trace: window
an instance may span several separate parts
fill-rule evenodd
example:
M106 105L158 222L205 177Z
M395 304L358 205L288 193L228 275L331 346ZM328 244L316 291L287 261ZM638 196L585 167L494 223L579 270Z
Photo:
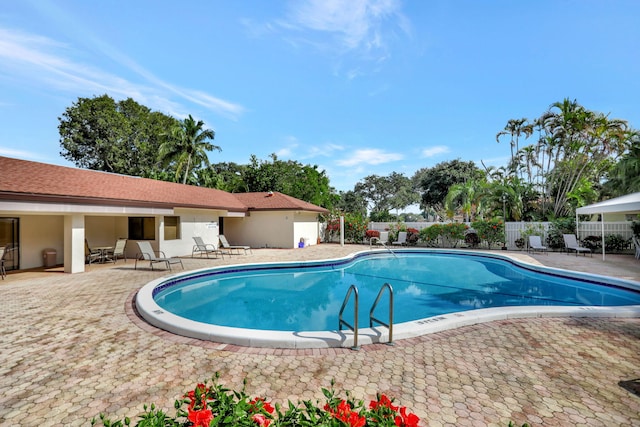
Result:
M128 217L128 239L133 240L155 240L155 217Z
M181 238L180 227L180 217L174 216L164 216L164 240L176 240Z

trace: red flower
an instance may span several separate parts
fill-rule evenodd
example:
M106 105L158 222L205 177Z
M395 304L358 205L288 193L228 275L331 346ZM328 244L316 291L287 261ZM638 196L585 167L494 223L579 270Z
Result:
M212 411L207 409L196 411L189 410L188 419L193 423L193 427L209 427L210 423L213 419Z
M393 411L397 411L399 407L392 405L391 401L385 394L381 395L378 401L371 401L369 407L370 409L374 410L380 407L386 407L392 410Z
M259 426L264 427L268 427L271 421L271 420L267 418L264 414L255 414L252 416L252 420Z
M396 426L403 427L418 427L419 417L412 413L406 414L406 407L400 407L400 415L395 417L395 422Z
M273 406L268 402L266 402L264 398L261 398L257 397L259 398L255 398L249 403L252 405L252 409L254 412L257 408L259 406L267 412L267 413L271 414L275 411L274 410Z
M364 427L366 423L366 418L353 411L351 407L347 401L342 400L334 411L327 403L324 407L325 410L330 413L336 418L342 421L351 427Z

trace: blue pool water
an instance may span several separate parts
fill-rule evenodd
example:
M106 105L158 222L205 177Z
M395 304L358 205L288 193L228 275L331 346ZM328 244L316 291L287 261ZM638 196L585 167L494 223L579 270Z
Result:
M289 331L322 331L338 329L338 314L349 287L354 284L359 290L359 327L368 327L369 311L382 285L388 282L394 289L394 323L401 323L449 313L491 307L544 305L549 306L611 306L640 305L640 293L619 287L600 284L595 280L579 280L557 273L546 274L516 265L506 260L476 255L429 252L398 252L394 254L384 253L369 253L348 261L304 266L300 264L262 265L235 267L233 272L216 271L204 272L168 281L154 290L154 300L163 309L190 320L217 325L253 329ZM388 294L384 293L374 316L385 322L388 317ZM346 308L344 318L347 322L353 323L353 298Z

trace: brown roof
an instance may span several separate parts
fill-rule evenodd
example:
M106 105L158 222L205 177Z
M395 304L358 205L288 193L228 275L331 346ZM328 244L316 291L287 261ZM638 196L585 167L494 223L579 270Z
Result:
M256 192L254 193L236 193L234 194L241 202L247 206L250 211L296 210L303 211L308 211L322 213L329 213L327 209L318 206L301 200L278 192Z
M15 159L0 156L0 200L15 200L103 205L117 205L166 208L184 207L189 208L219 209L240 212L245 212L247 208L240 200L230 193L220 190L102 172L54 165Z

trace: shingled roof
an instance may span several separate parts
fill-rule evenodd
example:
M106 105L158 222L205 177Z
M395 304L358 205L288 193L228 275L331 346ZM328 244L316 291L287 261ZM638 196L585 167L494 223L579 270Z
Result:
M116 174L15 159L0 156L0 200L115 206L130 206L164 208L194 208L224 210L235 212L279 210L291 210L329 213L326 209L278 192L237 193L233 194L220 190Z
M192 208L217 209L238 212L247 212L247 207L232 194L220 190L102 172L21 160L0 156L0 200L16 200L36 202L49 202L96 205L132 206L166 208Z
M329 213L327 209L318 206L301 200L278 192L255 192L253 193L238 193L234 194L243 204L247 206L250 211L263 211L286 210L308 211L322 213Z

